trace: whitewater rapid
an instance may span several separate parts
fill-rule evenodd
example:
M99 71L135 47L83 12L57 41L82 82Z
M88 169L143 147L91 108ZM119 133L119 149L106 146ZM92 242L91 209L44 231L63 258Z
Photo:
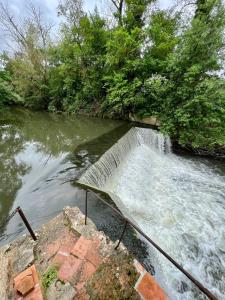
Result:
M225 178L209 168L205 164L176 156L170 150L170 140L150 129L135 129L130 132L115 145L109 151L95 166L91 167L81 180L86 183L108 192L115 201L123 213L130 218L150 237L164 250L220 299L225 299ZM171 299L204 299L204 297L184 275L173 266L160 254L150 246L149 252L150 259L156 270L156 276Z

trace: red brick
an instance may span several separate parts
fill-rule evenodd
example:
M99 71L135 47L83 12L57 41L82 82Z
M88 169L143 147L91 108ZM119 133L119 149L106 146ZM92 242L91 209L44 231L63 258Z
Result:
M27 276L32 276L32 270L31 268L27 268L27 269L19 274L14 278L14 282L15 286L24 278Z
M70 246L64 245L60 247L58 253L64 255L65 256L69 256L71 251L72 250L74 245L72 247Z
M35 265L33 265L27 269L23 272L16 276L14 280L15 286L15 290L21 291L20 292L20 294L18 293L15 294L16 299L21 299L21 294L25 294L27 295L23 297L23 299L30 300L43 300L42 294L40 289L38 276L36 270ZM32 288L30 288L29 289L29 284L31 286L31 280L32 282ZM30 282L27 281L29 280Z
M32 265L32 266L28 268L24 271L15 277L14 280L15 290L19 291L23 296L25 294L29 291L27 290L31 290L39 281L38 280L38 276L36 270L35 265Z
M75 236L73 233L69 232L65 237L66 238L61 239L62 250L63 248L63 246L65 250L66 248L69 253L72 251L72 250L77 241L78 241L79 237ZM60 250L61 252L61 249L59 249Z
M83 275L84 280L86 281L95 273L96 269L96 267L92 264L88 262L85 262L82 275Z
M92 242L90 242L92 241L87 239L82 236L81 236L75 245L71 252L71 254L72 254L80 259L84 259L90 247Z
M51 244L47 244L44 251L46 252L45 256L48 261L51 257L52 257L59 251L65 252L69 254L73 248L79 237L75 235L71 232L69 232L67 228L61 232L60 233L57 239L52 242Z
M100 242L98 240L94 240L91 244L91 247L89 248L85 257L85 259L92 263L95 267L98 267L100 265L101 261L101 259L99 253L99 246Z
M156 282L152 276L148 273L146 272L139 284L138 283L137 290L145 300L166 300L168 299L165 293Z
M24 277L24 278L17 282L16 286L15 287L18 292L23 295L25 295L31 291L34 287L34 283L32 274L30 275Z
M28 295L23 298L25 300L43 300L43 298L40 286L38 285L37 285L34 290L31 291Z
M35 265L32 265L30 268L30 269L32 272L34 282L34 286L35 285L39 283L38 275L36 271Z
M82 267L83 261L79 259L72 256L68 256L70 257L67 257L62 265L59 270L58 274L58 278L63 281L63 282L70 281L75 274L79 273Z

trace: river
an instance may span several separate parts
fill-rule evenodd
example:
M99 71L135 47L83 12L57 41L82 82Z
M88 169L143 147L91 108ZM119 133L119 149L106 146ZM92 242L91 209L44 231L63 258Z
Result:
M223 162L191 156L179 156L171 153L165 157L144 148L133 153L133 156L127 156L128 166L114 181L118 183L114 189L122 199L128 213L146 233L156 241L180 263L222 299L225 286L225 194L224 186L225 166ZM23 109L14 109L2 113L0 119L0 222L20 205L31 224L35 229L55 216L66 206L77 206L84 212L84 192L74 183L81 174L132 127L132 123L120 121L63 115L58 115L41 112L31 112ZM116 240L123 227L123 222L117 222L116 217L92 196L88 206L88 212L98 228L110 234ZM0 229L1 238L0 244L4 244L16 238L27 231L19 218L16 214L7 225ZM178 270L168 269L174 281L173 287L176 292L172 299L194 299L187 283ZM129 244L132 236L129 232L125 236L124 243L132 247L135 253L137 248L142 248L137 254L144 253L144 262L148 255L148 251L141 240L139 247L136 241ZM169 263L162 260L164 267Z
M16 207L20 206L30 222L33 228L37 228L58 214L66 206L79 206L82 210L83 196L81 190L72 184L78 176L91 164L95 161L117 140L127 131L130 125L126 122L93 118L51 114L43 112L32 112L28 110L20 109L14 109L1 113L0 119L0 222L9 215ZM27 231L17 214L10 221L7 226L0 228L1 237L0 244L4 244L16 238Z

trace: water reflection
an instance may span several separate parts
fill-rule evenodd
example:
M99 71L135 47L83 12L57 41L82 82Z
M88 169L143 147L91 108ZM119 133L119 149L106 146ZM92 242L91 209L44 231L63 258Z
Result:
M16 161L16 154L23 150L23 139L18 129L13 127L9 125L4 125L0 127L0 190L0 220L7 216L13 204L14 199L18 189L22 186L22 181L21 177L30 169L24 162L18 163ZM2 227L0 233L2 233L3 229Z
M104 152L107 145L111 146L110 142L112 143L122 135L127 128L126 123L119 121L107 120L103 120L95 118L78 117L62 115L57 115L40 112L31 112L27 110L14 109L5 112L0 115L0 221L19 205L23 208L33 227L37 227L57 214L64 206L69 205L74 206L80 200L80 193L79 189L71 185L71 179L76 178L79 173L96 159ZM6 234L0 243L4 243L14 238L19 234L25 230L19 218L15 217L3 231ZM108 141L101 146L95 139L102 136ZM89 152L88 144L95 140L93 146L95 154ZM86 149L78 149L81 144L87 145ZM109 134L113 131L113 135Z

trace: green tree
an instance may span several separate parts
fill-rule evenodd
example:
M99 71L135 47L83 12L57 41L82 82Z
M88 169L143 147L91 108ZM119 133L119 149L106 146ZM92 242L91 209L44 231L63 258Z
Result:
M110 38L107 43L106 68L105 85L107 89L107 93L106 100L103 102L102 107L103 112L107 112L109 110L112 116L127 118L130 113L134 113L136 108L141 100L141 91L142 81L141 74L142 62L141 53L144 40L143 26L144 24L144 13L150 3L155 1L146 1L142 0L138 1L128 0L124 2L125 7L123 17L120 16L120 21L118 25L111 30Z
M167 75L168 60L170 55L173 53L175 48L179 41L177 34L179 22L179 18L177 14L173 17L170 13L163 11L157 10L151 14L149 23L146 29L146 34L145 43L149 46L146 46L144 53L144 62L143 66L144 72L144 77L148 77L152 73L159 73L162 75Z
M71 112L75 112L82 110L87 112L98 106L105 94L103 85L103 81L105 58L107 37L108 35L105 22L100 16L97 10L90 16L85 15L80 18L79 22L76 26L72 26L71 31L64 32L65 36L60 46L53 50L53 57L52 55L53 64L51 68L51 77L50 81L52 102L50 107L53 107L61 102L61 108ZM61 92L59 94L58 92L60 88Z
M11 79L9 73L3 70L0 70L0 110L4 108L5 106L10 105L14 103L19 101L19 97L18 96L13 90L11 83Z
M168 77L172 83L172 87L171 91L165 99L162 109L159 114L162 122L162 130L170 134L184 145L190 145L194 147L215 148L217 144L225 144L224 134L225 130L224 124L224 112L225 106L224 87L225 81L217 77L214 72L221 69L221 62L220 51L223 46L223 33L225 22L224 8L221 0L198 0L196 3L196 11L189 30L185 31L175 52L171 57L168 69Z

